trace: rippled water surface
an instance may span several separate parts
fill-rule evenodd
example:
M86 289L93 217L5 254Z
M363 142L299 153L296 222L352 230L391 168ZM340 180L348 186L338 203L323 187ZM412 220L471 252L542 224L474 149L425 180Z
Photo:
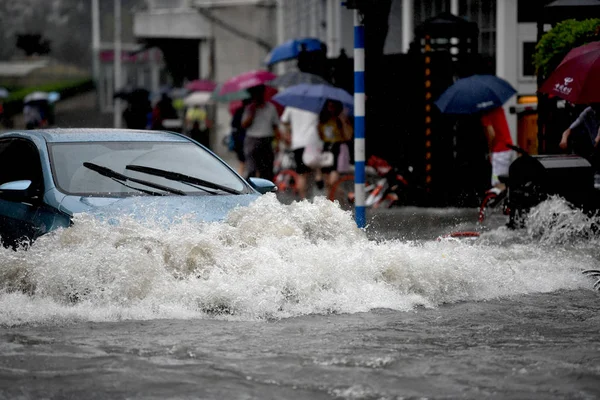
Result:
M591 226L595 222L556 198L537 207L530 216L526 229L516 232L502 227L502 217L483 227L476 225L476 210L407 208L381 211L372 215L367 231L357 229L351 215L324 199L283 205L267 194L248 207L234 210L223 223L200 223L185 215L175 224L143 222L130 218L106 222L81 214L73 227L42 237L27 251L0 250L0 398L367 398L598 398L600 394L600 297L591 289L595 281L581 272L600 267L600 239ZM453 231L480 231L478 239L458 239L446 236Z

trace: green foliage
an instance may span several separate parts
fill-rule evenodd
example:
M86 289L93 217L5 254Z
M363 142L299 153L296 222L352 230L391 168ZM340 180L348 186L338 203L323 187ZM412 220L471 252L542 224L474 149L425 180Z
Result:
M558 24L548 32L544 34L537 45L533 60L537 75L546 78L555 69L570 50L590 42L600 40L600 18L579 21L572 19L563 21Z
M26 87L10 93L9 97L8 97L5 102L22 101L25 96L33 92L39 91L44 92L58 92L62 94L62 92L71 89L86 85L90 82L90 78L85 79L71 80L67 81L57 82L36 86Z

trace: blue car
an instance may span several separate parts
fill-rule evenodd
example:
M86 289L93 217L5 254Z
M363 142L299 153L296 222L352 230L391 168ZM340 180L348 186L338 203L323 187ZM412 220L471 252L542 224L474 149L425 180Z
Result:
M247 205L263 193L277 190L273 182L253 177L246 181L221 159L201 145L183 135L171 132L100 129L51 129L10 132L0 135L0 237L5 248L30 243L40 236L59 228L71 226L74 214L81 213L97 214L102 219L126 214L144 218L150 210L159 210L163 219L192 214L202 221L222 220L233 207Z

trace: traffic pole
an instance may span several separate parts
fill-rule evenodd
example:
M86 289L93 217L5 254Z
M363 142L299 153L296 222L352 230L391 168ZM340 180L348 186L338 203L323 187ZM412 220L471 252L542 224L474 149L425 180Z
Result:
M364 35L364 26L361 15L358 9L354 9L354 132L355 186L355 220L358 227L363 229L366 225L365 188L365 86L364 74L365 70Z

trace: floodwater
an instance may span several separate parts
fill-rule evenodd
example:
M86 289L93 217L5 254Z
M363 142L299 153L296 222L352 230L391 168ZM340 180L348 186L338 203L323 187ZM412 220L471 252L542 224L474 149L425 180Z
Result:
M81 214L71 228L42 237L27 251L0 250L0 398L21 399L465 399L594 399L600 397L600 294L592 289L595 281L581 272L600 266L600 237L589 228L592 221L556 198L541 205L530 214L526 229L516 232L503 228L503 216L495 216L487 226L476 225L477 210L400 208L372 213L367 231L357 229L350 215L324 199L281 205L273 195L265 195L247 208L234 210L223 223L198 223L187 217L170 227L123 218L117 226ZM451 231L481 231L478 239L446 237Z

